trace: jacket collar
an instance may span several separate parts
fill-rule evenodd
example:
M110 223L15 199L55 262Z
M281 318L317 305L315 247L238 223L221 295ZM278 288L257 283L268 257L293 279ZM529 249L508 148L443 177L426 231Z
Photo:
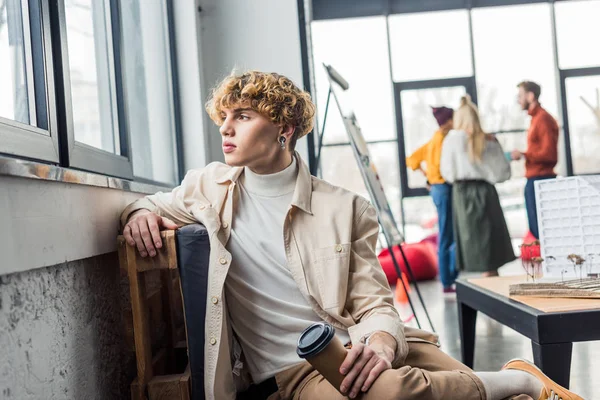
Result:
M215 180L217 184L223 184L228 182L232 182L235 183L239 177L242 173L244 168L242 167L230 167L224 174L220 176Z
M296 151L294 155L296 158L299 169L294 193L291 204L309 214L312 215L311 207L312 191L313 190L312 183L312 177L308 167Z
M293 152L296 158L299 169L291 205L300 209L307 213L312 215L311 207L312 191L312 177L308 167L297 152ZM232 167L216 179L216 183L221 184L229 182L236 183L243 172L244 168L242 167Z

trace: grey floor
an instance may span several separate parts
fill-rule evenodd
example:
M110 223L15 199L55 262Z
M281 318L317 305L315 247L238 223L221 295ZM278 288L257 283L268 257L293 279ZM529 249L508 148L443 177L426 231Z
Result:
M474 369L478 371L490 371L499 370L505 362L513 358L524 358L532 360L532 351L530 341L519 333L496 322L483 314L478 313ZM460 339L458 327L458 315L455 295L442 294L442 285L437 281L421 282L419 286L433 323L440 338L443 351L460 361ZM573 350L571 373L571 389L587 400L600 399L600 341L593 342L574 343ZM515 262L500 269L500 275L510 275L521 274L520 262ZM396 304L404 320L411 316L410 308L406 305ZM421 310L417 309L419 319L424 329L428 329L426 317ZM417 298L414 288L411 295L414 302ZM406 325L416 326L413 319ZM557 327L558 330L566 327Z

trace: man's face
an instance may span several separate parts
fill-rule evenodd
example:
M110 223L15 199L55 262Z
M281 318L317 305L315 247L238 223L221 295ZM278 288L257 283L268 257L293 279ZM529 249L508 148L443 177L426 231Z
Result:
M259 170L269 166L280 155L281 149L278 142L281 129L267 118L250 108L240 105L230 109L222 109L223 123L219 129L222 136L223 148L226 164L233 166L247 166L254 170Z
M521 106L523 110L528 110L531 104L534 100L534 97L532 92L527 92L523 87L519 87L518 90L518 102L520 106Z

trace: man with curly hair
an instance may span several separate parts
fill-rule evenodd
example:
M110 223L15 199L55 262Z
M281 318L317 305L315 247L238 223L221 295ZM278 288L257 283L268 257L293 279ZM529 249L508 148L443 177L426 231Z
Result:
M308 94L280 74L251 71L240 75L231 74L214 89L206 107L210 116L220 127L226 164L212 163L204 168L189 171L180 186L169 192L148 196L129 205L122 214L123 233L130 245L136 246L142 257L153 256L162 245L159 231L198 222L204 224L209 232L211 252L205 324L205 394L208 399L338 399L361 396L365 399L482 399L493 400L524 393L536 398L553 390L566 399L576 399L526 362L516 360L506 365L506 371L477 374L439 350L437 337L430 333L404 326L394 306L390 289L375 252L379 229L375 210L366 199L314 177L294 149L296 141L312 130L315 108ZM339 339L352 345L340 369L345 378L339 392L306 362L297 357L296 347L300 332L313 323L322 321L332 324Z

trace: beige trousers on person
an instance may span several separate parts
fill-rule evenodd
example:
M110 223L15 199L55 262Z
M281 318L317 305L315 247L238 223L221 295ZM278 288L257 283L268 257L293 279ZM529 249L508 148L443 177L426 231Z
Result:
M437 346L431 344L418 342L409 342L410 351L405 362L405 366L383 372L368 391L357 398L366 400L487 400L484 386L478 377L466 366L442 352ZM268 400L340 400L349 398L342 395L309 364L305 362L276 375L279 392L270 396ZM522 395L512 398L516 400L532 400L529 396Z

